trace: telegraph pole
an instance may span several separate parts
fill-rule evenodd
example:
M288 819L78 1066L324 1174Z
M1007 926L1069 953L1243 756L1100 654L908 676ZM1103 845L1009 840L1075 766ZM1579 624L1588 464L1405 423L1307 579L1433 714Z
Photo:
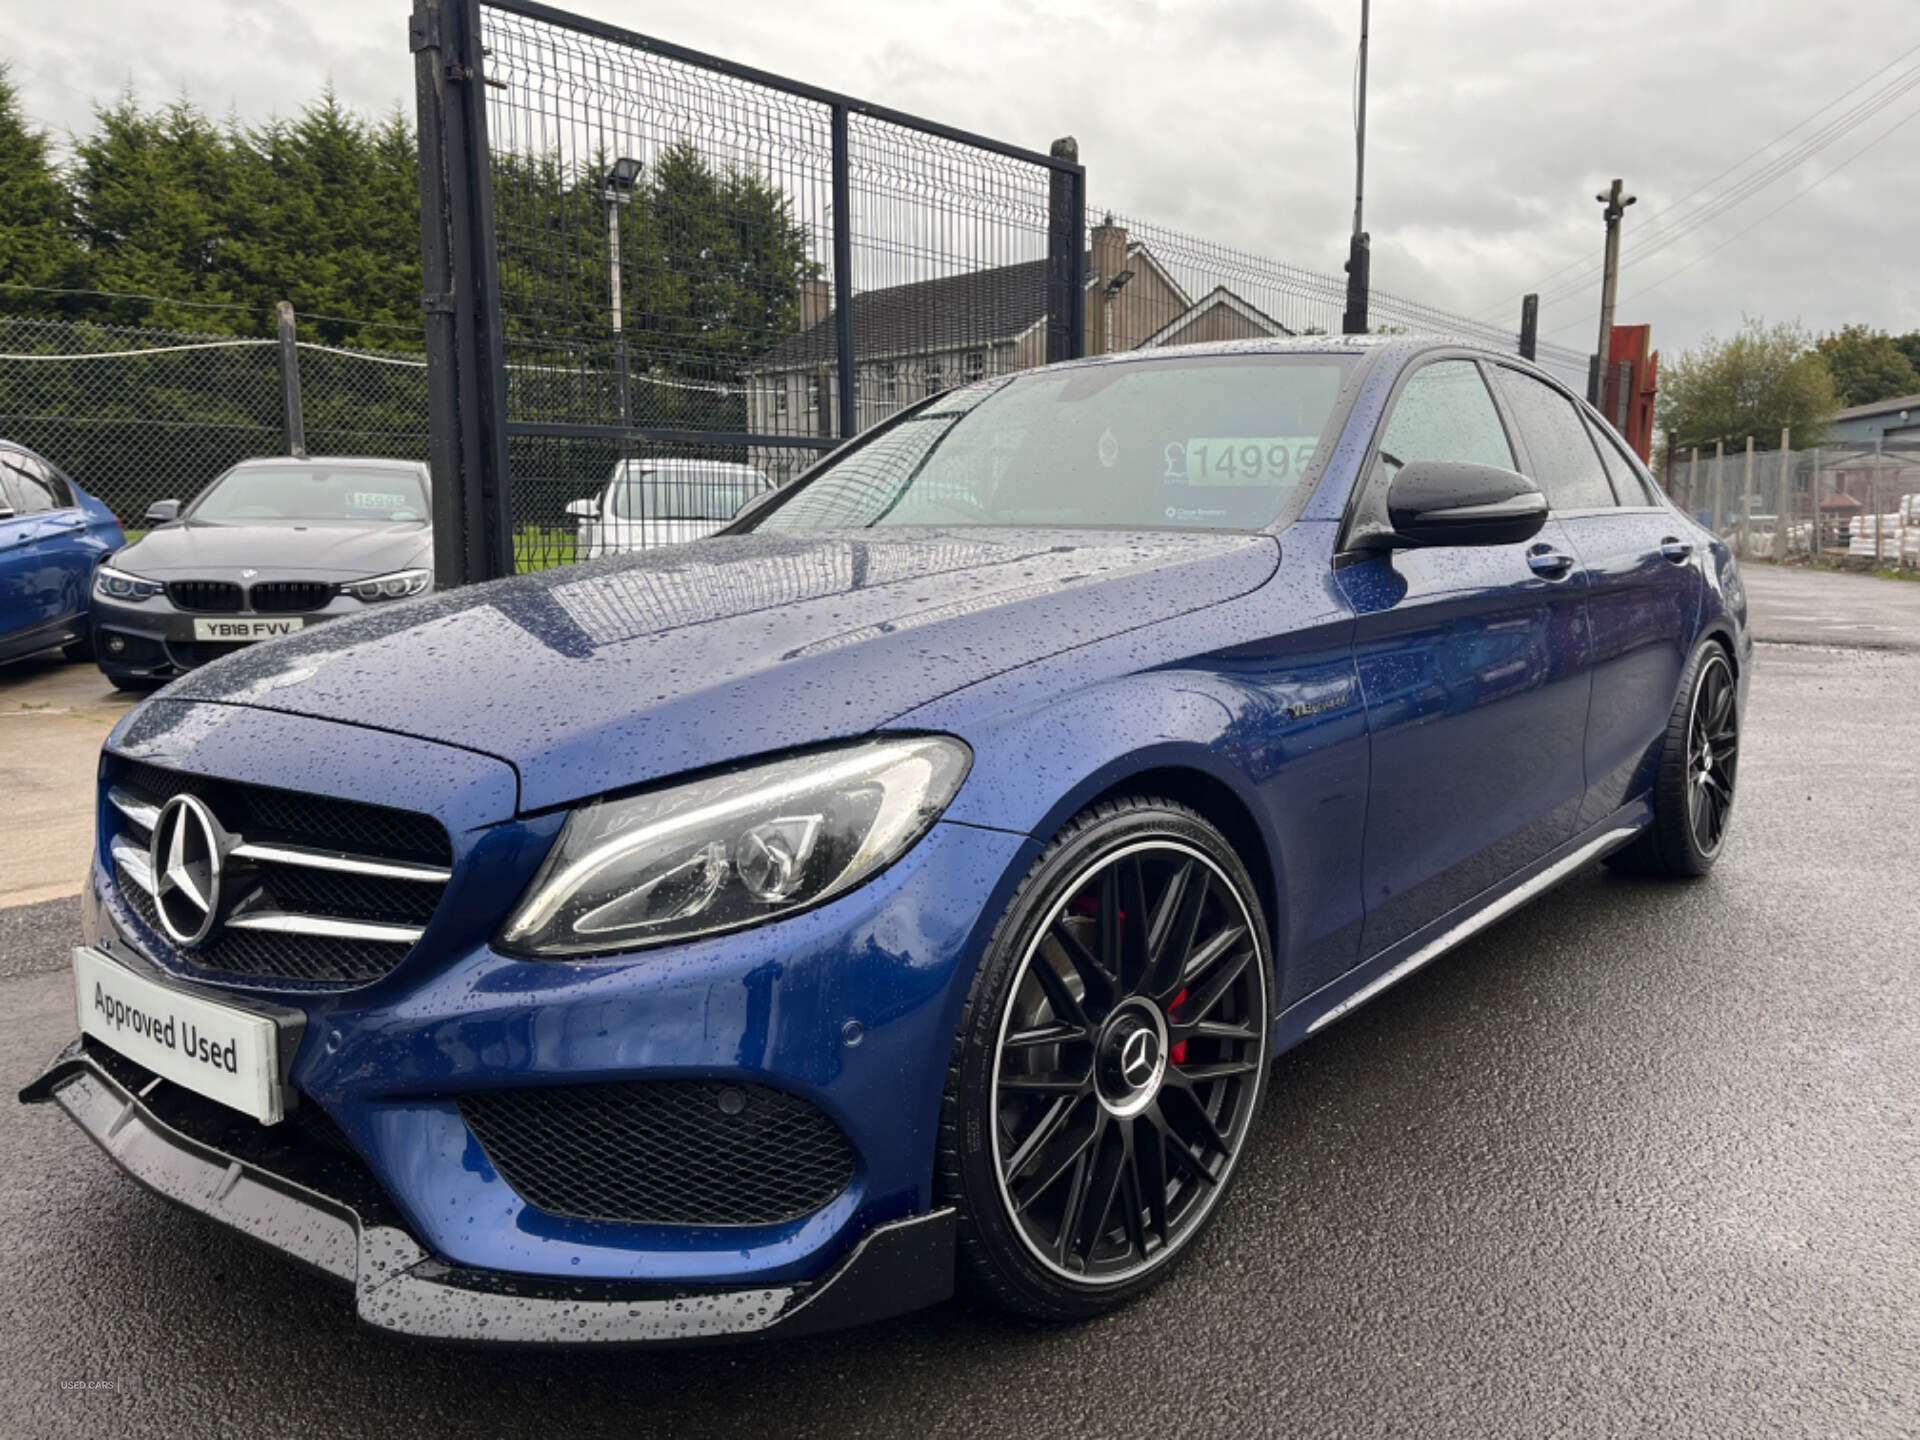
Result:
M1605 207L1606 236L1598 349L1590 367L1588 401L1596 407L1601 406L1603 379L1609 360L1616 299L1621 219L1626 208L1636 202L1636 196L1622 196L1623 181L1615 177L1609 190L1594 197Z
M1369 251L1370 239L1363 226L1365 131L1369 15L1369 0L1361 0L1361 26L1358 62L1356 109L1356 196L1347 272L1346 308L1343 317L1343 333L1364 335L1368 331Z

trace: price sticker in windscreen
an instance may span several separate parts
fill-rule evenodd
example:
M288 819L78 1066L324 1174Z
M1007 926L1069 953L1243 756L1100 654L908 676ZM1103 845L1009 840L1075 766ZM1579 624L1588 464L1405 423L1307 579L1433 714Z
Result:
M1263 437L1195 437L1168 447L1168 480L1196 486L1227 487L1268 487L1296 483L1312 461L1319 437Z

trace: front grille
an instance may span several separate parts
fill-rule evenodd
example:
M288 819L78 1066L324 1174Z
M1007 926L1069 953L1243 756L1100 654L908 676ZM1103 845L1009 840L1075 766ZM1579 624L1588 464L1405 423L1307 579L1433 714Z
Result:
M242 587L234 582L206 580L182 580L167 583L166 589L169 599L178 609L211 613L225 613L238 612L242 607Z
M674 1080L506 1090L468 1095L459 1102L461 1115L504 1182L531 1206L555 1215L593 1220L680 1226L750 1226L780 1224L816 1212L840 1194L853 1179L854 1157L845 1136L826 1114L798 1096L763 1086L711 1080Z
M251 642L241 641L186 641L174 640L165 643L171 663L180 669L193 669L234 652L251 648Z
M260 613L279 613L317 610L326 605L336 589L331 583L311 581L269 581L254 584L247 593L251 609Z
M430 921L445 888L444 873L413 879L317 867L302 850L374 868L390 862L442 871L451 866L451 844L443 827L429 816L380 806L198 776L138 762L121 761L109 783L132 807L158 807L177 794L192 793L206 803L224 827L250 846L281 846L284 858L235 857L230 874L235 890L225 927L199 948L182 951L168 945L152 898L140 881L151 832L122 806L114 849L116 880L125 899L162 949L193 969L312 987L365 984L385 976L410 953L415 933ZM397 935L349 935L312 933L344 924L408 927ZM247 921L265 918L292 928L248 928Z

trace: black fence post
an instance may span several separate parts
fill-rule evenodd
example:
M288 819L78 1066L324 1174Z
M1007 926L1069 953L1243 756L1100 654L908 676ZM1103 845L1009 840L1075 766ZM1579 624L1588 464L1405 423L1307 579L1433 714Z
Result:
M1084 173L1054 167L1049 176L1046 361L1051 362L1080 356L1085 351L1085 270ZM1078 162L1077 141L1071 136L1054 141L1049 152L1055 159Z
M283 396L285 443L288 455L304 458L306 454L296 333L296 316L290 302L283 300L277 303L277 329Z
M415 58L425 327L437 582L449 586L506 575L513 569L512 538L508 524L503 364L492 226L491 180L480 69L478 0L415 0L408 41Z
M849 109L843 102L832 106L832 203L835 330L838 380L838 425L840 438L846 439L857 432L856 359L852 304L853 295L851 246L852 230L850 171Z
M1069 333L1068 358L1082 358L1087 350L1087 321L1086 314L1087 268L1086 177L1084 168L1077 168L1070 174L1071 196L1069 210L1070 244L1068 253L1069 315ZM1077 159L1077 144L1073 153Z

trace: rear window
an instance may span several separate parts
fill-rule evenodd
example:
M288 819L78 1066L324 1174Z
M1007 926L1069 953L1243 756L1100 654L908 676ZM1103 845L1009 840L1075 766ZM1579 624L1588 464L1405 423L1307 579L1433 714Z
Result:
M347 522L372 524L424 520L428 517L428 497L416 471L394 467L289 465L242 467L229 472L201 495L189 513L194 520L217 522Z

